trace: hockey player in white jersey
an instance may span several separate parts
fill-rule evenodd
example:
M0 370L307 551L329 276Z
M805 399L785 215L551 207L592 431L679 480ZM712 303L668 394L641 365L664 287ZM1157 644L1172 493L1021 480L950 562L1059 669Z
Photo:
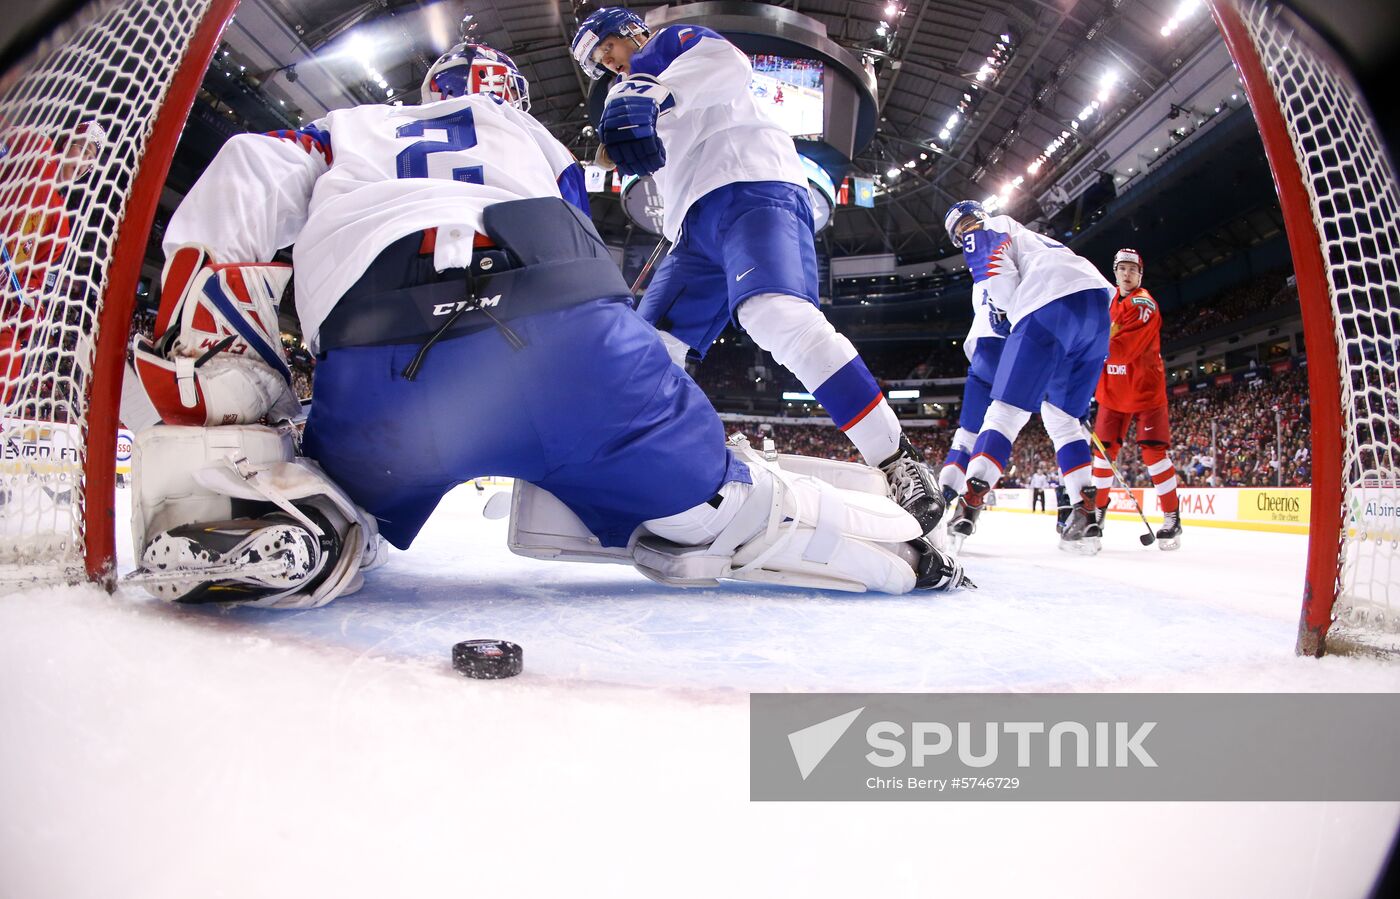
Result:
M949 589L964 583L961 568L922 539L918 523L879 490L833 463L799 459L781 466L724 440L723 426L698 387L672 363L659 337L630 307L628 288L586 216L581 173L571 154L525 111L529 88L509 57L482 45L462 43L429 68L419 106L339 109L301 130L231 138L170 219L157 340L136 345L138 375L165 423L137 436L133 527L146 582L158 595L181 602L236 602L286 608L316 607L358 587L360 570L384 558L381 540L406 549L448 489L486 473L516 478L510 548L530 555L626 562L665 583L692 584L734 578L851 590ZM299 318L318 363L302 458L283 431L254 424L285 417L294 407L277 332L276 301L291 272L267 261L292 243Z
M895 498L931 532L947 508L932 472L907 438L873 376L849 340L837 333L818 308L816 258L807 180L790 136L764 114L748 88L753 68L742 53L714 30L694 25L669 26L652 34L641 18L625 8L598 9L584 20L573 42L574 58L593 80L610 71L620 76L609 92L600 123L600 138L622 174L652 175L664 201L664 233L675 245L644 296L638 311L661 331L679 365L691 350L701 359L732 318L804 384L870 464L883 469Z
M955 203L945 215L945 226L954 243L960 246L972 275L974 304L985 308L992 328L1008 335L990 392L990 401L967 468L966 490L955 517L974 521L1009 460L1014 440L1037 408L1054 446L1065 489L1074 508L1060 539L1062 550L1091 554L1099 550L1090 449L1083 424L1108 348L1110 286L1094 266L1059 243L1030 230L1007 215L991 216L974 200Z
M939 475L939 483L946 501L952 505L965 490L968 464L991 399L991 390L1009 330L1007 323L1001 318L994 327L987 305L973 301L973 322L964 341L964 350L969 362L959 414L958 427L953 436L950 449ZM976 517L981 512L972 510L964 503L958 503L948 525L955 551L961 547L961 542L975 531Z

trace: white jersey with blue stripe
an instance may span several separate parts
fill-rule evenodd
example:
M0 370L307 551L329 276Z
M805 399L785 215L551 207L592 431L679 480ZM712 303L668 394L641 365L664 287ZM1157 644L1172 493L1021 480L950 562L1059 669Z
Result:
M659 118L657 128L667 155L667 164L653 176L665 204L665 235L674 242L689 206L718 187L737 182L776 181L806 187L807 179L790 136L766 114L748 87L753 72L748 58L721 35L702 26L676 25L660 29L631 59L630 72L655 76L671 93L676 106Z
M279 249L295 243L293 258L297 312L308 343L315 351L318 329L340 298L387 245L416 231L438 228L433 262L439 270L468 267L484 209L496 202L561 195L587 213L588 203L581 169L569 151L530 116L483 93L415 106L368 105L333 111L302 130L236 136L226 143L173 215L162 242L167 255L183 242L203 244L217 262L269 262Z
M1060 243L1027 228L1007 215L988 216L981 228L964 234L961 242L964 257L973 278L973 301L980 314L983 306L992 323L1001 315L1013 326L1028 314L1063 296L1090 289L1111 290L1111 286L1092 264Z

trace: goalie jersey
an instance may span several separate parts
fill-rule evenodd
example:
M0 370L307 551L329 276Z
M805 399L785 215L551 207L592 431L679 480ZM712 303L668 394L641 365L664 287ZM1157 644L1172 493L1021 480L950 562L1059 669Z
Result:
M964 257L973 278L973 302L980 316L984 308L994 331L1004 337L1025 316L1059 298L1084 290L1097 289L1110 292L1111 286L1092 264L1060 243L1024 227L1008 215L987 216L981 228L964 234L962 241Z
M390 243L421 230L438 228L433 263L438 270L468 267L484 209L497 202L559 195L588 213L582 171L570 152L532 117L483 93L415 106L369 105L334 111L300 130L236 136L228 141L174 213L162 243L167 255L184 242L205 245L218 262L268 262L279 249L295 243L293 258L297 312L309 346L317 352L319 328L342 295Z
M676 106L657 120L657 132L666 150L667 164L652 176L665 203L665 236L675 242L685 215L692 203L719 187L736 182L778 181L806 188L807 179L790 136L765 113L749 90L753 67L743 53L716 32L700 26L679 25L662 28L631 59L631 73L655 76L671 93Z

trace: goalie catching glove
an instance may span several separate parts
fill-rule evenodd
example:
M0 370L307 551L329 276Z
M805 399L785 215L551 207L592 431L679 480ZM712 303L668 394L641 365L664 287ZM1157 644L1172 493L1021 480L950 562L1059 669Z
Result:
M198 245L184 245L170 255L162 275L162 298L153 342L138 336L133 343L133 367L147 395L166 424L199 426L255 423L266 416L274 421L290 419L301 410L291 387L291 373L281 344L277 321L278 302L291 274L290 266L275 264L215 264Z
M599 134L609 156L621 174L643 176L652 174L664 166L666 161L665 148L657 132L658 118L672 110L675 104L671 91L650 75L634 75L616 83L609 91L599 125Z

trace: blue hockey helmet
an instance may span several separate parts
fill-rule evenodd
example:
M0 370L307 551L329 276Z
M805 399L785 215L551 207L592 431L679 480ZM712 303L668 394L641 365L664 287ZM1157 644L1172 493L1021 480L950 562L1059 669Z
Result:
M530 107L528 82L508 55L483 44L472 42L463 42L454 46L441 56L428 70L421 88L422 102L430 102L476 94L489 94L522 111L528 111Z
M608 7L596 11L585 18L572 42L572 55L586 76L594 80L600 78L606 71L594 56L594 52L600 42L612 35L628 38L649 36L651 32L642 18L628 9L620 7Z
M944 217L945 229L951 238L956 242L958 237L954 230L959 222L967 216L972 216L981 221L985 221L988 216L986 211L982 204L976 201L965 200L954 203L946 213Z

